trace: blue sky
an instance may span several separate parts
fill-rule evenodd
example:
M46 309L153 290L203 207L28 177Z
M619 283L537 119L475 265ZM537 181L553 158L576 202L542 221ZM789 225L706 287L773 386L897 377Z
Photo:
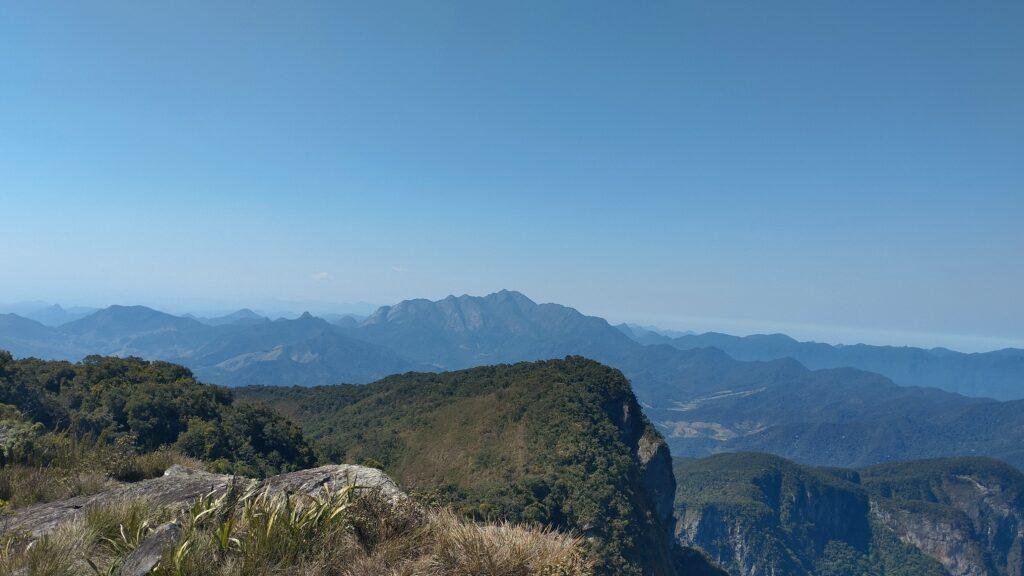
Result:
M405 298L519 289L537 300L561 302L607 318L743 332L779 329L824 340L940 344L977 350L1024 342L1024 61L1024 2L904 2L379 2L134 2L5 2L0 16L0 302L33 299L97 305L119 303L248 305L273 299L389 303Z

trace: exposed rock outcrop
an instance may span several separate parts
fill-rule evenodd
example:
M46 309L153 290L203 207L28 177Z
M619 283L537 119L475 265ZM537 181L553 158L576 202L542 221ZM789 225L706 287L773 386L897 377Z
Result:
M181 525L176 522L168 522L152 530L143 540L135 550L128 554L120 568L119 576L144 576L152 571L161 560L164 550L174 544L181 535Z
M775 457L751 454L747 455L723 455L717 459L732 463L710 470L676 470L683 484L678 509L677 535L681 543L700 548L736 576L810 575L816 572L815 563L823 557L829 542L839 543L852 550L868 551L871 538L868 497L859 487L840 478L797 466Z
M893 531L901 540L918 548L941 563L952 576L1021 576L1024 572L1024 502L1015 486L987 471L973 470L970 474L945 473L930 482L923 500L897 500L875 499L871 510L875 519ZM1011 472L1009 477L1019 476Z
M646 418L635 399L631 397L604 408L621 431L623 440L632 450L639 464L641 490L637 494L643 501L638 508L648 511L650 524L645 547L652 561L654 576L675 576L683 574L690 576L726 576L706 556L696 550L679 546L674 537L676 521L673 505L676 488L671 456L667 444Z
M405 495L391 478L379 469L355 465L329 465L270 477L262 482L260 488L266 488L273 492L313 494L326 488L336 490L351 485L369 489L378 489L393 501L404 499Z
M673 507L673 503L676 486L676 482L672 469L672 461L668 446L662 438L649 430L638 439L637 450L643 472L642 480L644 489L651 499L655 512L661 521L670 528L674 528L675 522Z
M144 500L156 507L185 506L202 495L224 491L234 482L242 482L248 479L227 475L215 474L176 465L168 469L163 476L134 483L122 484L99 493L60 501L39 504L18 510L0 519L0 534L10 531L27 533L36 538L49 533L61 524L82 518L90 508L135 500ZM260 482L259 487L275 492L314 494L326 488L336 489L349 485L378 489L392 499L399 499L405 496L390 478L378 469L354 465L329 465L270 477Z

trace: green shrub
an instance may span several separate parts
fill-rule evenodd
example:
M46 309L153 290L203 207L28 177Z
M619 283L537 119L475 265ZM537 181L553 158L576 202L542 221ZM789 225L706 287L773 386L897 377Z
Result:
M78 472L74 464L81 461L82 446L100 463L92 471L103 471L119 480L132 481L157 475L177 458L166 449L172 447L184 456L218 462L219 470L258 477L314 466L316 456L298 428L268 408L257 406L234 407L230 390L198 383L186 368L165 362L149 362L136 358L89 357L77 364L29 359L15 360L5 353L0 364L0 465L50 466Z

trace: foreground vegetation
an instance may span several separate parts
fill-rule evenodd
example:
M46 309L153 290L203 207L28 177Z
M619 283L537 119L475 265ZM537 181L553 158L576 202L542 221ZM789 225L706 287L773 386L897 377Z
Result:
M0 574L14 574L21 570L33 575L115 574L130 554L160 526L180 527L177 536L163 546L162 556L152 573L159 576L297 575L377 576L381 575L456 576L583 576L591 573L578 538L545 530L512 526L507 524L478 525L463 520L449 512L425 510L408 499L394 501L378 491L361 491L351 486L335 492L326 491L316 495L290 495L251 490L232 490L218 497L204 496L186 510L155 509L139 501L92 509L83 520L63 526L54 533L36 541L9 534L0 543Z
M133 481L161 474L171 463L203 461L213 471L258 477L315 466L317 458L298 427L268 408L254 405L234 406L230 391L197 382L186 368L163 362L148 362L133 358L90 357L79 363L49 362L33 359L14 360L9 354L0 350L0 505L17 506L81 495L102 489L113 481Z
M223 498L205 497L186 510L157 507L143 500L87 508L89 512L41 538L5 529L3 515L34 504L106 491L119 484L159 476L173 464L256 478L312 467L319 460L299 428L273 410L258 403L234 404L231 391L198 383L187 369L169 363L92 356L79 363L16 360L0 351L0 574L48 575L117 574L126 558L160 526L177 525L181 531L165 547L155 575L403 575L580 576L593 573L595 547L545 516L489 515L466 520L465 509L452 510L431 496L394 502L376 493L350 489L313 496L234 490ZM379 440L370 428L359 428L368 446L366 454L387 460L390 454ZM600 475L620 471L630 453L615 448ZM592 503L587 514L599 514Z
M121 482L131 482L162 475L172 464L183 464L193 468L207 468L207 464L187 457L169 447L141 454L122 441L109 445L81 439L65 432L43 434L31 437L31 449L22 448L0 466L0 511L19 508L33 504L60 500L97 493Z

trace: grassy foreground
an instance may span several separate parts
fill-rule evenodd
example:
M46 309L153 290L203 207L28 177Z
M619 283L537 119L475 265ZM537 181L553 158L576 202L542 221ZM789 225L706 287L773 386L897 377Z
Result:
M122 562L159 526L172 521L181 527L176 537L162 547L162 558L152 574L167 576L192 575L416 576L583 576L593 573L583 554L581 539L543 529L503 524L475 524L448 511L425 509L409 500L394 501L377 491L359 491L351 487L314 496L277 494L235 488L222 496L201 498L186 510L156 509L139 500L90 510L83 520L64 525L52 534L36 541L7 533L0 542L0 573L47 576L117 574Z

